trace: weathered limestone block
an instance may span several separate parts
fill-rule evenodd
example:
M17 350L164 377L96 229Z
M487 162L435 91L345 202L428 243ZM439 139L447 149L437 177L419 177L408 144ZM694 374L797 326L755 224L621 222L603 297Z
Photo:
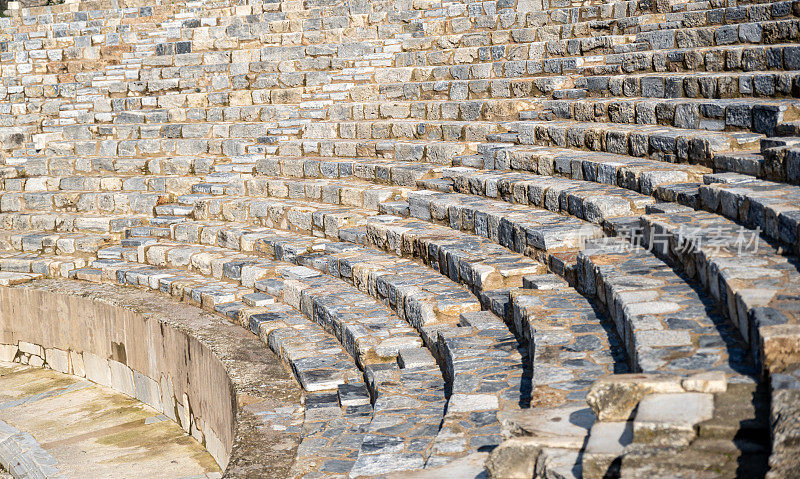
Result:
M630 419L633 411L638 405L640 400L649 394L658 393L680 393L684 391L679 377L669 375L645 374L625 374L623 375L616 375L598 380L592 386L587 396L587 401L600 421L626 421Z
M696 436L695 425L713 416L714 406L713 395L704 393L657 393L645 396L639 404L633 423L633 442L663 446L678 447L687 446Z

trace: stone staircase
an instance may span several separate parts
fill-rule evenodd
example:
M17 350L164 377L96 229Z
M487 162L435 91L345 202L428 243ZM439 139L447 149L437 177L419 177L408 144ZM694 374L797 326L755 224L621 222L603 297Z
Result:
M20 285L43 278L116 283L195 304L251 331L287 366L304 395L305 413L294 477L459 477L484 473L493 478L610 477L791 477L797 465L797 372L800 361L800 116L800 1L773 1L349 0L96 1L24 8L13 1L0 32L0 285Z

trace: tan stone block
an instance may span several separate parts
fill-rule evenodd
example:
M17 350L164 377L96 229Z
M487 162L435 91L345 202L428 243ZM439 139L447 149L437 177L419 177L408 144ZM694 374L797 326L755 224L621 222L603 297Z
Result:
M104 386L111 387L111 373L108 362L105 358L100 357L90 352L84 352L83 357L85 373L85 377L89 380Z
M230 92L229 99L230 106L245 106L253 104L251 93L247 90L236 90Z
M725 374L720 371L709 371L700 373L694 374L682 380L682 385L685 391L709 393L718 393L727 391L727 379Z
M18 346L14 345L0 345L0 361L13 362L19 350Z
M18 344L19 350L24 353L38 356L44 358L44 351L42 347L38 345L24 341L20 341Z
M72 351L69 352L70 368L70 373L76 376L85 377L86 374L84 366L83 358L82 354Z
M108 367L110 374L111 387L116 390L130 397L135 397L135 393L133 377L133 373L127 365L114 360L108 360Z
M70 368L69 353L63 350L52 348L45 350L45 360L48 366L52 369L66 374L70 374Z
M633 411L645 395L655 393L679 393L684 392L680 378L672 375L644 374L620 374L597 380L591 387L587 397L587 402L597 416L600 421L624 421L629 419Z

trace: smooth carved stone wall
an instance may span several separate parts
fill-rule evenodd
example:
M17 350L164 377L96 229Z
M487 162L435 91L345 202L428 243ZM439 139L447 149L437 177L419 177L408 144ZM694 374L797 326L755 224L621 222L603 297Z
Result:
M136 398L163 412L201 442L224 470L231 463L234 449L240 450L234 461L242 471L279 472L281 462L253 454L255 444L268 444L276 440L285 443L286 437L270 438L271 431L261 429L246 417L262 410L299 403L299 394L290 378L262 344L242 330L198 309L170 301L153 294L107 285L93 285L74 282L58 283L45 281L35 288L0 288L0 359L9 360L15 358L36 365L44 364L62 372L78 375ZM274 382L268 390L262 385L265 374ZM237 420L247 422L237 431ZM246 407L244 417L236 417Z

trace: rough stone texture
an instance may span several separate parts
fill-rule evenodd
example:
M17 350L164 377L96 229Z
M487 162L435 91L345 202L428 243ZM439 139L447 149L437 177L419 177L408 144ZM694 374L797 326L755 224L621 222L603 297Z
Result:
M100 348L99 344L70 344L69 336L50 337L46 329L65 330L71 322L75 324L74 331L80 335L78 324L93 317L112 321L115 313L133 329L138 321L144 325L147 321L176 335L185 335L187 342L196 341L196 367L200 367L203 347L209 355L208 361L218 361L222 380L231 381L231 393L238 395L224 399L205 413L202 404L213 404L211 397L227 392L201 382L189 389L174 381L170 386L182 404L172 404L179 411L191 404L191 422L185 417L172 417L189 432L202 423L214 424L214 414L223 422L227 418L230 430L226 432L217 426L198 426L202 439L217 461L229 462L228 470L286 474L293 461L280 460L281 452L260 449L265 441L293 448L297 442L297 435L287 434L285 430L272 430L262 419L248 428L246 420L249 414L264 414L277 407L291 407L299 402L298 394L276 359L267 356L254 340L207 314L188 306L153 302L151 296L137 291L126 291L118 287L59 281L45 281L30 289L4 291L6 308L21 305L46 315L47 307L59 308L63 323L51 323L48 327L12 329L17 325L31 324L32 318L21 314L8 324L7 335L27 339L25 348L30 349L38 342L62 350L69 349L87 356L89 348ZM110 341L110 355L126 362L112 361L129 372L132 389L133 377L128 368L137 368L139 358L150 363L150 358L133 348ZM129 396L137 397L122 384L117 387L111 379L107 385ZM266 373L276 380L264 385L261 379ZM207 377L214 373L214 365L203 366ZM159 404L166 415L173 415L159 399ZM221 438L220 443L212 442L212 431ZM206 387L211 398L200 399ZM32 308L28 302L33 298L38 307ZM106 358L91 354L99 362ZM82 371L74 368L69 373L76 374ZM92 312L94 307L100 307L101 311ZM263 454L272 459L265 462ZM107 331L109 335L123 333ZM86 368L86 377L92 380ZM173 372L172 378L180 377ZM238 413L233 407L241 408Z
M26 287L65 278L144 289L204 309L254 335L280 358L305 394L302 410L276 413L275 417L302 415L292 475L311 478L472 470L474 458L488 453L486 474L546 477L735 474L739 461L756 464L739 475L762 476L768 450L767 396L793 397L777 385L800 364L800 271L800 135L798 2L582 1L500 0L496 1L318 0L159 2L99 0L29 8L13 1L0 31L0 285ZM119 352L83 353L11 340L0 348L0 359L73 371L172 410L176 419L191 414L166 383L123 368ZM662 394L713 402L713 417L688 423L670 415ZM682 440L610 447L606 436L638 428L640 440L648 424ZM757 400L749 408L731 398L742 389ZM254 428L263 414L241 413ZM795 425L785 420L771 425L777 433Z

